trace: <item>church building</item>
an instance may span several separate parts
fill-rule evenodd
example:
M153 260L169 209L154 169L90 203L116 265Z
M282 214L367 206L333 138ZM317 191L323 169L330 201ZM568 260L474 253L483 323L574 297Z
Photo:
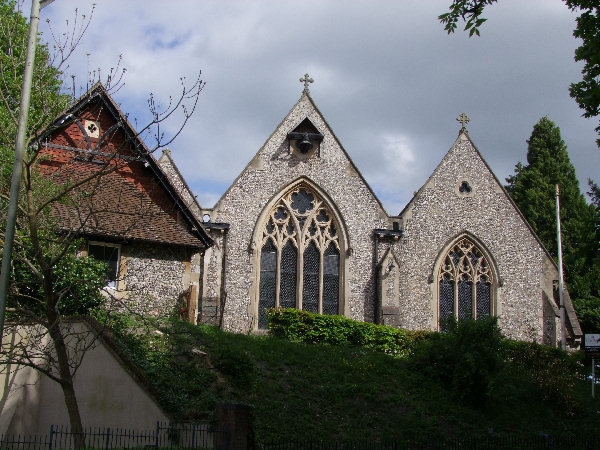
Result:
M202 209L203 225L216 245L206 249L197 314L198 322L220 324L224 329L236 332L259 332L266 329L266 310L275 307L291 307L324 314L339 314L353 319L412 329L439 330L447 318L495 316L506 337L555 345L561 340L557 286L558 272L556 264L476 148L466 128L468 117L460 115L461 129L444 158L399 215L389 216L311 98L307 83L313 81L305 75L302 96L212 209ZM582 335L571 301L565 296L567 341L574 346Z

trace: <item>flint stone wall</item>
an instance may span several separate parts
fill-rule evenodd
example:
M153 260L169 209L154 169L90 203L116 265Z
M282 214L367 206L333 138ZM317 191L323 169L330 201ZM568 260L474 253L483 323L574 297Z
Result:
M192 274L199 274L197 254L190 271L190 251L182 247L163 246L156 244L144 244L136 243L122 249L121 265L122 280L119 285L119 289L124 289L126 293L122 301L129 310L143 315L162 316L174 315L183 305L183 297L187 291L191 281Z
M538 241L532 233L470 141L459 139L423 187L402 214L404 235L393 250L400 263L401 274L400 281L399 309L402 313L400 317L399 326L409 329L437 329L437 302L436 263L442 251L457 237L463 233L468 233L480 241L489 251L498 268L501 286L498 290L496 311L501 329L508 338L541 342L543 333L542 284L547 284L552 274L544 273L546 254ZM467 181L473 191L466 195L457 191L463 180Z
M556 331L551 329L556 320L551 304L553 280L557 277L557 269L537 238L466 134L461 131L459 137L428 180L400 215L403 237L383 233L376 249L373 230L386 229L399 218L389 217L334 135L309 96L304 93L298 102L212 210L212 221L231 224L228 234L216 239L217 244L206 253L202 303L212 308L222 306L223 328L236 332L255 331L257 322L258 284L263 213L300 180L316 190L337 214L345 241L341 253L342 276L340 281L345 302L340 310L343 315L359 321L374 321L413 330L438 330L437 272L441 257L460 236L467 236L485 251L494 267L496 291L492 309L504 334L511 339L549 343L556 343ZM287 137L307 117L324 137L316 154L300 155L289 149ZM470 190L460 192L462 182L466 182Z
M252 242L258 219L269 202L283 194L287 187L296 180L303 178L308 179L322 190L339 213L350 240L346 244L350 252L341 251L341 257L345 266L344 288L345 296L344 314L353 319L364 321L374 321L375 281L373 266L373 229L385 227L387 223L387 215L346 154L309 97L304 95L214 208L213 218L214 222L225 222L231 224L228 236L226 262L226 286L227 296L224 310L223 325L225 329L240 332L251 330L256 326L257 300L254 293L260 243ZM319 154L308 158L300 158L288 151L287 134L307 117L324 136Z

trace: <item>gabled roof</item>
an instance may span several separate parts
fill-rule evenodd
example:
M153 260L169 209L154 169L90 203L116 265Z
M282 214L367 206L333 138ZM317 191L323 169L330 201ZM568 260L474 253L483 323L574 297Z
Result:
M52 177L59 182L73 182L102 169L102 184L91 180L79 188L93 190L93 194L75 209L62 204L55 208L62 221L61 226L92 236L117 239L129 239L204 248L214 244L195 215L173 185L152 154L101 83L97 83L57 118L39 140L43 149L52 153L73 151L77 157L70 160L69 165L52 171ZM153 202L151 198L135 185L136 180L128 179L120 174L118 169L106 170L107 165L101 163L111 159L121 159L120 168L128 164L137 164L149 171L155 187L163 192L172 203L173 209L168 211ZM85 134L80 118L86 111L98 105L111 116L112 124L94 146ZM56 145L53 140L59 132L74 123L80 128L85 139L85 148ZM118 131L124 133L129 153L125 155L115 155L97 149L105 136ZM182 217L182 221L177 222L177 212Z
M376 201L380 209L385 212L385 208L363 176L335 134L322 113L311 96L309 90L305 88L302 93L299 99L275 128L271 135L267 138L265 142L255 154L252 159L238 175L234 181L216 203L215 208L226 198L231 190L238 182L241 177L249 170L257 156L264 150L266 146L277 134L281 132L285 124L294 112L303 102L308 101L312 108L320 118L327 130L327 133L323 133L324 129L320 132L324 134L329 134L334 140L346 159L352 170L361 181L367 188L372 196ZM307 117L304 117L299 122L295 124L296 129ZM293 131L294 128L284 130L286 134Z
M73 196L79 197L76 208L69 204L61 203L54 205L54 210L60 218L60 226L65 231L75 231L90 238L101 240L135 241L176 245L197 248L203 248L204 244L195 234L190 232L176 221L171 215L167 214L146 195L116 172L110 171L102 175L102 180L98 183L92 180L73 190ZM73 172L78 174L91 173L97 169L92 162L78 161L65 166L66 170L57 170L52 177L53 181L62 184L73 181L71 176ZM79 196L82 190L87 192L83 195Z
M176 165L171 155L171 151L168 149L164 149L161 156L157 161L161 169L168 177L172 185L176 188L179 195L185 202L191 213L193 213L198 221L202 222L202 208L193 192Z
M539 238L512 198L508 193L479 151L471 139L467 131L463 128L461 129L457 138L454 143L430 175L427 180L415 194L409 202L400 213L398 217L402 217L409 208L412 207L415 201L422 193L424 189L428 186L430 181L439 170L450 153L459 145L465 142L467 142L475 155L482 163L493 178L499 189L503 192L505 197L510 203L532 235L552 262L554 260Z

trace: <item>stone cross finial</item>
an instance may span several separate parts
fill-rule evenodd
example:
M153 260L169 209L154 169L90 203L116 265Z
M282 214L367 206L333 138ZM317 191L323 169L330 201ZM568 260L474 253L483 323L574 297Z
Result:
M458 116L456 120L461 123L462 127L461 126L461 131L466 131L466 124L467 124L471 121L465 113L460 113L462 114Z
M304 92L309 93L309 87L308 89L309 83L313 83L315 81L311 78L310 78L308 73L306 73L303 78L301 78L298 80L304 84Z

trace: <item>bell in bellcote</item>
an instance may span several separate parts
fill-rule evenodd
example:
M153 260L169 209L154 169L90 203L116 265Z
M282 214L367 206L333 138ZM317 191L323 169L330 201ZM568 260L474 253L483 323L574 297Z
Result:
M312 149L312 144L309 138L308 133L304 133L302 140L297 143L297 145L299 149L302 153L306 153Z

